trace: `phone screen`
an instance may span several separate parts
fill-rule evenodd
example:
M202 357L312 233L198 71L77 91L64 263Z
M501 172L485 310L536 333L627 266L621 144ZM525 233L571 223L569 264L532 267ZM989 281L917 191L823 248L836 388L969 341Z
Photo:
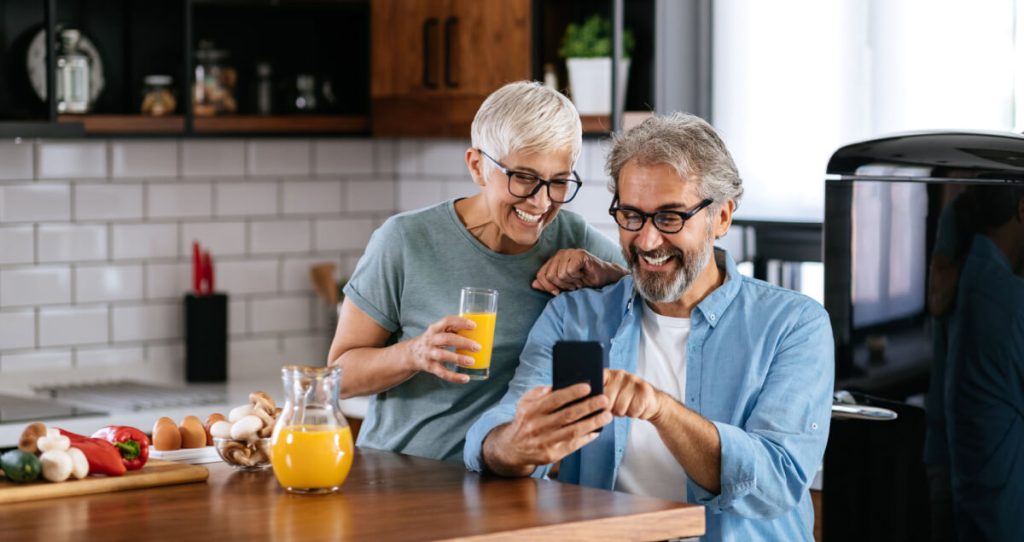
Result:
M567 407L586 399L603 393L603 383L604 351L601 343L590 341L560 341L555 343L553 350L552 389L557 390L580 383L585 382L590 383L591 391L589 395L565 406ZM596 411L582 418L586 419L601 412Z

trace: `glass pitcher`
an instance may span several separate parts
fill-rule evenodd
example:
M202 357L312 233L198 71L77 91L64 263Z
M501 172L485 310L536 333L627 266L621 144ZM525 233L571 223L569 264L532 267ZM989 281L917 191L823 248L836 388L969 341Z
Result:
M340 367L311 367L290 365L282 368L282 378L286 401L272 435L272 467L278 481L288 492L304 494L328 493L338 491L350 471L354 453L352 433L339 405L341 371Z

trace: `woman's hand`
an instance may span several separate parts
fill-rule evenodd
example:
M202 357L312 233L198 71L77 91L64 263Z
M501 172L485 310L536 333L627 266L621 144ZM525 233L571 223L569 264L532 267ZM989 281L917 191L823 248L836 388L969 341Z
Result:
M562 249L549 259L539 270L532 284L533 288L557 295L563 291L569 291L587 287L601 287L620 279L626 274L626 270L617 265L604 261L583 249Z
M407 357L414 370L433 374L441 379L455 383L467 383L470 376L456 373L448 369L446 363L470 367L475 361L472 357L458 354L450 349L451 348L474 352L480 351L481 345L456 333L461 330L470 330L476 328L476 323L471 320L456 316L448 316L430 325L424 333L414 339L407 341Z

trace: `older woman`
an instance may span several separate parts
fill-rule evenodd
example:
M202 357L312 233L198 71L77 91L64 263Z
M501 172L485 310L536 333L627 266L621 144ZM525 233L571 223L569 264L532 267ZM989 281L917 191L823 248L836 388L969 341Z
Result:
M472 124L472 145L464 157L479 194L391 217L376 231L345 290L346 297L329 355L330 364L343 367L342 396L372 395L368 414L359 436L359 445L445 460L460 461L467 427L506 392L529 330L551 296L565 290L611 283L625 274L618 247L573 213L559 208L574 197L582 184L573 169L582 147L580 118L570 101L559 93L532 82L509 83L486 98ZM480 346L457 333L475 326L471 321L456 316L459 291L464 285L499 290L499 307L489 379L472 381L450 368L470 365L473 359L456 353L455 349L473 350Z

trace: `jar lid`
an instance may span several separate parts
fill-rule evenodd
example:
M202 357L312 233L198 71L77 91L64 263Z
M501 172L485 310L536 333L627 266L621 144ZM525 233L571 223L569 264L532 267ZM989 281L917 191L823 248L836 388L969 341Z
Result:
M147 85L162 86L170 86L173 80L170 75L146 75L143 82Z

